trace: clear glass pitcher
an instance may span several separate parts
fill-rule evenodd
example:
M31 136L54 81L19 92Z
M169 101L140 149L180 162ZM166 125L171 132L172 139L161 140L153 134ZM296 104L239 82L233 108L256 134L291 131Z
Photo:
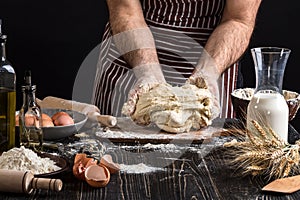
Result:
M256 133L257 131L254 127L251 121L254 120L260 124L261 126L270 128L285 141L288 141L288 123L289 111L288 106L284 97L282 93L282 86L285 68L287 63L288 58L290 54L291 50L286 48L272 47L259 47L257 48L252 48L251 51L252 57L254 61L256 78L256 86L253 97L250 101L247 110L247 129L253 133Z

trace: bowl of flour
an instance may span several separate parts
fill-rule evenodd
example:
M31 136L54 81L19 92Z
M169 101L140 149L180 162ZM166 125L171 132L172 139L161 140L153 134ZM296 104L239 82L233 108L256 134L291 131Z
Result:
M7 151L3 152L0 156L0 169L12 170L23 171L30 171L37 177L48 177L52 176L57 175L67 170L69 166L67 160L62 157L47 153L42 152L37 153L29 149L22 146L20 147L15 147Z

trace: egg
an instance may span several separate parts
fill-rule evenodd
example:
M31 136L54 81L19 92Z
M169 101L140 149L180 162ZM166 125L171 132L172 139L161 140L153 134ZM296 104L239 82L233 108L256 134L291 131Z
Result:
M51 117L55 126L61 126L70 125L74 124L74 120L73 119L68 113L61 111L56 113Z
M32 126L36 125L38 127L39 126L38 121L34 115L30 114L25 114L25 126Z
M54 124L52 120L43 120L42 122L42 126L45 127L54 127Z
M60 112L55 113L51 118L48 114L44 113L42 113L42 126L45 127L61 126L70 125L75 123L74 120L68 113L60 111ZM25 117L25 125L28 126L33 126L35 122L38 126L38 122L35 118L34 115L30 114L26 114ZM19 112L15 117L15 122L16 126L19 126Z
M54 124L50 116L44 113L42 113L42 126L45 127L53 127L54 125Z
M59 111L59 112L54 113L51 118L54 122L58 117L59 117L63 115L69 115L69 114L63 111Z
M51 117L47 114L43 113L42 113L42 120L49 121L47 120L52 121Z
M26 114L25 117L25 125L28 126L33 126L35 122L38 126L38 120L37 122L34 116L35 115L30 114ZM15 117L15 121L16 119L15 124L17 126L19 126L19 115L18 113Z

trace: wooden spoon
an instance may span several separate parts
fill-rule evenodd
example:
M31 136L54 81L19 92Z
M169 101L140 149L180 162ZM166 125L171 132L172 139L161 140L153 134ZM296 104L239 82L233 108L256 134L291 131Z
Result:
M297 176L293 176L285 178L277 179L268 184L261 189L264 191L268 191L284 193L292 193L300 189L300 175L295 175Z

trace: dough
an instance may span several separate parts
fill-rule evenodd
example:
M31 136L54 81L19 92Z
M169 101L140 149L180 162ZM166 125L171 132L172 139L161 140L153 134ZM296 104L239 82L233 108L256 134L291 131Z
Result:
M148 125L151 123L155 123L160 128L165 131L174 133L187 132L191 129L198 129L212 124L212 95L208 89L200 88L191 84L186 84L180 87L178 86L172 86L166 83L164 84L159 84L153 88L148 92L141 95L138 100L136 106L134 113L130 117L139 124ZM123 107L123 110L126 110L126 102Z

